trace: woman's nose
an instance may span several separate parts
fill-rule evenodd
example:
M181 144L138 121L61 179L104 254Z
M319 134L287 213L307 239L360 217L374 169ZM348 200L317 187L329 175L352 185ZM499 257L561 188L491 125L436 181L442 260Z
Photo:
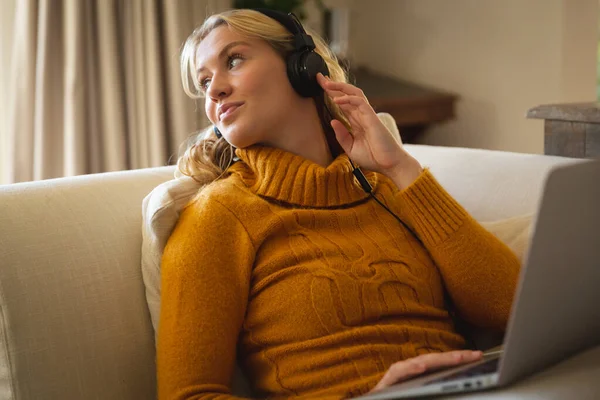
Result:
M215 75L211 79L207 93L210 98L217 103L221 99L230 95L231 90L231 86L226 78L221 75Z

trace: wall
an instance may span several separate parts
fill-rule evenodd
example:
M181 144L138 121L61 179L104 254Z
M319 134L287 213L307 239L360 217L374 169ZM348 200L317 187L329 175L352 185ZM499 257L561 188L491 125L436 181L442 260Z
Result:
M353 1L352 36L355 63L364 64L382 73L457 93L461 98L457 106L457 120L431 128L420 142L431 144L496 149L543 154L543 121L525 119L526 110L539 104L595 100L597 28L598 24L598 0L514 0L492 1L470 0L382 0L360 1Z

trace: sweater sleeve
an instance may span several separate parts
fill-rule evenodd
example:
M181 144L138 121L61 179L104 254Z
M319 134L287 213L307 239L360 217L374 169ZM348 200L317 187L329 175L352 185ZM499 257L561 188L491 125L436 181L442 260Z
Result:
M255 256L254 246L249 235L237 217L219 202L201 198L184 210L166 245L161 264L161 308L158 331L157 348L157 370L158 398L162 400L185 399L234 399L230 387L236 360L236 345L247 307L251 270Z
M459 314L464 320L480 327L504 330L508 320L519 274L520 264L517 257L506 245L480 225L437 181L427 167L416 181L404 190L396 192L400 217L409 226L422 242L438 267L450 296Z

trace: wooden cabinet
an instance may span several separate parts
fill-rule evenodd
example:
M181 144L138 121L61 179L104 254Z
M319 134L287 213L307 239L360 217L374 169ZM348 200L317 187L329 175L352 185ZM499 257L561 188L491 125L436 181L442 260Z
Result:
M544 153L548 155L554 155L581 158L600 158L600 103L593 102L591 103L576 103L541 105L529 110L527 114L528 118L544 119Z
M458 98L457 95L421 86L405 81L380 75L363 68L359 68L350 72L350 82L362 89L371 104L376 112L386 112L392 115L395 119L404 143L410 143L429 126L455 118L455 103Z

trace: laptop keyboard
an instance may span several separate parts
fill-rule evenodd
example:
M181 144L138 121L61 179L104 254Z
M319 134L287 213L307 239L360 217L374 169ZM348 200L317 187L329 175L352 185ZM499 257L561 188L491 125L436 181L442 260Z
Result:
M441 383L454 380L463 379L476 376L493 373L497 371L500 358L494 358L484 362L466 370L460 371L456 373L437 379L427 382L427 384Z

